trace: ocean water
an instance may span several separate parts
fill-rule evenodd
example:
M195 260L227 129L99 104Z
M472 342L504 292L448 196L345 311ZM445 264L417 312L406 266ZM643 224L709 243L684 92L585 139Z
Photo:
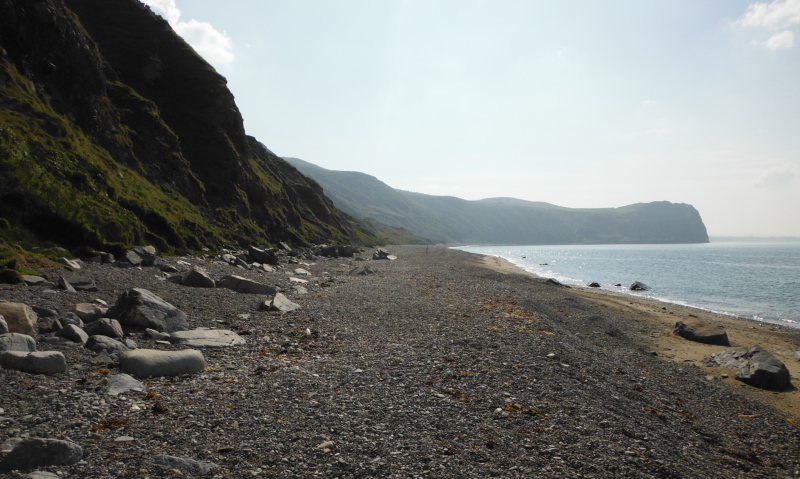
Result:
M643 296L662 301L680 304L754 320L800 328L800 243L720 243L685 245L604 245L582 246L470 246L457 248L465 251L504 258L523 269L543 277L553 278L565 284L586 286L591 282L601 283L601 289ZM627 289L635 281L643 282L653 289L645 292L632 292Z

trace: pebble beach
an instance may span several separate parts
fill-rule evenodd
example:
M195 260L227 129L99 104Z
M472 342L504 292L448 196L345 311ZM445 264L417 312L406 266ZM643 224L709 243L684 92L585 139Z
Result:
M199 264L213 277L234 274L277 287L301 308L288 313L261 310L265 297L218 288L197 288L171 283L158 268L123 268L85 263L79 273L94 279L100 291L71 293L21 285L0 285L0 300L65 311L75 304L99 298L112 305L129 288L145 288L186 313L190 327L232 330L246 341L238 346L200 349L208 366L199 373L141 379L142 390L113 395L108 392L109 377L120 373L119 361L108 361L84 347L39 344L39 350L59 350L66 356L67 371L43 376L0 368L0 440L5 446L20 438L55 438L80 444L84 457L75 464L39 468L60 477L323 477L328 478L639 477L643 478L796 477L800 474L800 402L797 390L761 391L734 380L734 372L703 366L702 358L725 347L692 343L671 333L677 319L696 317L725 326L733 346L762 345L784 360L796 385L800 332L627 296L556 285L528 274L499 259L433 246L395 246L386 248L398 259L360 262L352 258L319 258L281 265L272 272L243 270L211 257L158 258L180 269ZM130 330L125 336L139 348L175 350L185 349ZM373 274L348 275L358 265L368 265ZM14 471L6 477L28 477L29 471ZM163 461L164 455L186 461ZM310 274L293 274L297 267Z

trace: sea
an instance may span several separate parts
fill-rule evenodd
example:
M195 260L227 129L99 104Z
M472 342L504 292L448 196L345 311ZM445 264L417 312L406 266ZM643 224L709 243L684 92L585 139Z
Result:
M586 286L593 282L599 283L603 290L635 295L757 321L800 328L800 241L774 241L754 242L716 241L706 244L670 245L469 246L456 247L467 252L500 257L527 271L542 277L553 278L564 284ZM629 286L636 281L645 283L651 290L639 292L630 291Z

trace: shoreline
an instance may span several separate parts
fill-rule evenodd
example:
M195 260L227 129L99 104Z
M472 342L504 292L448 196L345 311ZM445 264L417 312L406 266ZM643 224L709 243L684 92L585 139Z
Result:
M675 362L695 365L714 378L742 391L749 396L795 416L800 416L800 390L775 392L753 388L735 379L736 369L704 366L702 360L712 354L728 347L703 344L686 340L672 333L676 322L682 319L698 319L723 326L727 331L732 347L761 345L786 364L794 380L800 378L800 330L789 326L765 322L651 298L645 298L612 291L569 285L573 294L592 303L605 312L621 316L638 329L638 340L643 347L657 354L660 358ZM472 253L482 257L480 265L502 274L520 274L535 278L547 279L528 271L501 257Z

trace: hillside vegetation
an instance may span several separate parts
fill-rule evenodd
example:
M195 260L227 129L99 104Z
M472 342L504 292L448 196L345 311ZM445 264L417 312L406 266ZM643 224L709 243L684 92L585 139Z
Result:
M348 243L375 243L379 239L335 208L319 187L244 131L242 118L224 79L169 27L168 23L136 0L50 0L44 1L0 0L0 171L0 234L5 243L105 248L150 243L162 251L192 250L232 243L271 244L282 240L301 245L319 242Z
M495 198L473 201L447 196L435 196L398 190L394 189L372 176L356 172L331 171L295 158L285 158L295 167L318 182L337 207L358 218L369 218L393 227L403 228L417 235L439 242L497 244L614 244L647 243L708 243L707 231L697 210L690 205L666 202L640 203L617 208L591 208L581 209L567 208L541 202L532 202L511 198Z

